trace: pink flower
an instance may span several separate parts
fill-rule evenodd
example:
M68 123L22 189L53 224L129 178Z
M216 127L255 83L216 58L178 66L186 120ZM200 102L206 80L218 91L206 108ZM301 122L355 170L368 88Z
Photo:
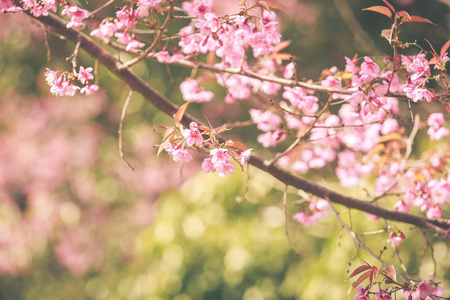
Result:
M46 82L50 85L58 78L59 72L57 71L53 71L47 68L47 70L44 74Z
M210 4L209 0L194 0L193 5L192 11L194 15L200 17L198 18L203 19L205 14L209 12L211 12Z
M81 87L75 86L64 76L62 74L58 79L54 80L50 83L51 87L50 91L53 95L58 96L74 96L75 92Z
M108 38L112 37L117 30L117 28L115 24L110 22L106 22L106 23L100 25L99 28L96 29L91 32L90 35L99 38Z
M66 5L66 6L61 13L61 15L66 15L71 18L71 21L65 26L68 28L72 28L72 27L76 29L81 27L83 26L82 21L87 18L88 18L90 14L87 10L82 9L75 5Z
M199 130L198 131L198 127L197 123L193 122L191 122L190 125L190 129L185 129L182 131L182 135L186 138L186 141L189 146L191 146L194 144L201 145L203 142L203 138Z
M386 135L390 133L397 132L399 128L399 124L398 124L397 120L390 118L384 121L382 126L381 133L384 135Z
M391 243L393 248L395 248L402 244L404 241L405 236L404 235L402 232L400 236L398 236L395 232L391 232L388 240L386 241Z
M136 40L135 38L132 38L130 42L128 43L126 47L126 51L130 51L137 48L141 48L146 45L145 44Z
M361 65L361 70L360 72L361 78L364 82L368 82L374 79L379 77L379 74L380 70L379 66L370 59L368 56L364 57L364 61Z
M431 140L439 140L446 136L450 135L449 129L445 128L446 121L442 113L434 113L429 116L429 117L427 121L428 126L430 126L430 127L427 132L430 137Z
M376 300L391 300L392 298L390 294L385 293L385 291L381 289L378 289L373 292L373 293L376 297Z
M219 176L222 177L226 176L227 173L232 174L234 173L235 166L229 162L219 161L214 164L214 168L218 170L219 172Z
M286 79L290 79L294 76L295 72L295 64L291 62L292 63L287 64L284 69L283 73L283 77Z
M30 13L35 17L43 16L47 16L48 14L47 10L45 10L43 6L40 4L36 5L33 5L35 6L31 9Z
M231 162L231 158L229 154L227 149L221 148L216 148L212 150L211 149L210 153L213 157L212 159L212 163L215 164L218 162L222 162L224 163Z
M202 163L202 169L207 173L211 172L215 172L216 170L213 163L212 162L211 158L205 158L203 162Z
M193 159L191 155L183 148L179 148L172 151L172 157L174 161L179 161L184 160L185 162L189 162Z
M430 286L430 282L428 281L421 281L418 286L416 290L416 291L419 295L421 299L426 299L428 295L428 293L432 293L434 290L432 286Z
M213 98L214 94L211 92L200 89L196 80L187 78L187 79L180 84L180 89L184 100L189 101L200 103L201 102L207 102L211 100Z
M428 62L424 53L422 53L412 58L411 62L407 67L407 71L411 73L415 73L411 76L411 80L414 81L423 76L430 75L430 71L429 67Z
M93 69L90 67L89 67L85 69L84 67L80 66L78 74L78 80L83 84L85 84L87 80L92 80L94 77L91 73Z
M417 88L410 87L406 87L402 90L407 94L408 99L409 97L413 102L417 102L425 98L425 99L427 102L431 102L433 97L432 93L427 89L425 88L415 87Z
M276 130L278 129L280 125L282 120L281 120L280 116L277 115L269 111L264 111L260 109L250 109L249 112L253 122L257 124L257 128L262 131L266 132L269 131Z
M305 213L304 211L301 211L294 214L293 219L294 220L300 223L304 226L308 226L312 225L316 223L316 217L315 219L314 215Z
M94 84L91 84L87 83L85 87L81 88L80 93L85 93L87 95L93 94L93 93L97 92L99 88L98 85Z
M427 214L426 213L427 218L432 219L437 219L441 218L443 214L442 211L441 207L437 205L435 205L428 209Z
M286 135L283 131L279 130L277 130L273 132L269 131L263 134L261 134L257 137L257 141L262 144L262 146L266 148L270 147L274 147L276 146L278 142L282 142L286 139Z
M411 203L400 200L394 205L394 209L397 211L407 213L409 213L410 209L412 205Z
M369 291L368 289L364 289L362 286L358 286L356 289L358 292L354 297L355 300L370 300L370 296Z
M126 45L130 43L132 41L132 37L129 35L127 31L123 31L125 32L117 32L115 33L115 37L117 37L117 41L121 43Z
M254 149L248 149L246 150L240 154L240 161L241 165L244 165L249 159L251 155L251 151Z

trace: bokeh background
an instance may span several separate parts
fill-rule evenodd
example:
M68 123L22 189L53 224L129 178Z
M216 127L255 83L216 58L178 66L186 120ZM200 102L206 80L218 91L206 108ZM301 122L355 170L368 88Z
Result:
M0 15L0 299L95 299L204 300L223 299L345 299L350 283L345 281L355 246L351 238L342 231L336 219L330 215L312 227L304 227L291 219L300 208L305 195L289 190L285 215L283 208L283 185L269 176L254 169L223 178L202 172L197 161L182 167L163 155L155 157L162 132L157 126L169 124L171 119L157 111L138 94L133 95L124 123L123 138L125 155L136 170L132 171L119 156L117 134L122 108L129 90L103 68L99 67L100 92L89 97L58 98L51 96L43 75L45 68L70 70L71 66L65 59L75 50L72 44L48 33L50 54L45 46L44 27L24 15ZM380 35L381 30L391 27L389 18L372 12L363 12L362 8L382 4L382 0L279 0L289 15L279 13L281 32L293 43L285 50L298 56L299 77L318 79L324 68L345 66L344 56L390 54L388 43ZM415 41L426 46L425 37L438 49L450 38L449 2L444 0L398 0L391 2L398 8L429 19L438 25L412 24L405 25L400 36L407 41ZM150 62L133 67L134 71L175 103L183 103L178 87L191 70L172 67L173 84L165 66ZM429 247L421 260L427 241L420 231L397 224L409 237L399 251L410 273L426 279L434 270ZM201 118L206 116L218 125L246 114L245 106L223 104L224 91L211 85L217 96L215 101L205 106L189 105L189 112ZM431 238L438 280L448 285L450 278L448 242ZM376 253L388 246L382 257L398 266L392 247L386 243L388 233L362 238ZM382 221L368 221L367 216L352 212L353 227L360 232L377 230L386 226ZM230 133L264 155L269 155L256 144L257 128L247 127ZM335 189L339 189L331 167L321 172L312 172L305 177ZM215 8L222 12L236 10L238 1L221 1ZM351 270L364 260L377 265L375 259L359 251ZM95 62L81 50L77 62L84 66L93 66ZM370 188L370 179L365 187L342 191L349 195L365 197L364 188ZM90 1L88 7L98 7L99 1ZM244 202L236 201L247 191Z

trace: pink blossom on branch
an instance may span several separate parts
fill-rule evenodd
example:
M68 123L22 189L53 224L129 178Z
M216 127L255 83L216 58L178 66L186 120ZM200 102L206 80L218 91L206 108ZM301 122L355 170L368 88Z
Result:
M195 145L193 144L200 145L203 143L203 138L199 130L198 131L198 127L197 123L193 122L190 125L190 129L185 129L182 131L182 135L186 138L186 143L190 146Z
M180 84L180 89L184 100L187 101L198 102L198 103L211 101L214 95L212 92L201 89L198 85L197 81L193 79L188 78Z
M425 299L427 298L429 293L433 293L434 289L430 284L432 282L426 281L421 281L418 285L416 291L416 292L421 299Z
M72 28L77 29L82 27L83 25L83 20L89 17L90 14L87 10L79 8L77 5L66 5L66 6L61 13L61 15L66 15L71 18L70 22L65 26L68 28Z
M92 67L85 68L81 66L80 66L78 74L78 80L83 84L85 84L87 80L91 80L95 77L90 73L93 71Z

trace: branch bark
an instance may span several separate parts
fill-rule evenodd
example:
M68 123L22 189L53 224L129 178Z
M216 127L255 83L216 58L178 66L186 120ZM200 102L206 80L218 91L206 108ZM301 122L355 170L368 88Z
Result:
M259 169L270 174L285 184L322 198L327 199L334 203L375 215L385 219L395 221L429 229L439 233L445 233L448 228L448 226L444 220L431 220L421 216L389 210L375 205L369 202L349 197L328 189L298 176L285 170L274 164L270 164L265 159L255 154L253 154L248 163ZM122 67L124 64L113 56L84 33L66 27L66 22L62 19L54 15L50 14L48 16L34 17L30 15L31 17L44 24L53 28L54 31L77 44L93 58L97 60L119 79L127 84L133 90L143 95L145 99L167 115L172 116L177 112L178 106L173 103L158 92L130 70ZM185 113L182 121L187 127L190 122L204 123Z

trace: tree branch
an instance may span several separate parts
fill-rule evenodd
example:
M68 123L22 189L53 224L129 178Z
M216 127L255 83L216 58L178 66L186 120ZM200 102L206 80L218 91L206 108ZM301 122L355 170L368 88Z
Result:
M385 219L404 223L432 230L439 233L444 233L449 228L444 220L430 220L418 215L414 215L390 210L377 206L369 202L345 196L302 178L285 170L274 164L270 165L261 157L255 154L250 158L249 163L259 169L270 174L285 184L322 198L327 199L336 204L340 204L345 206L375 215ZM121 68L122 63L101 47L85 34L66 27L66 22L62 19L49 13L49 16L33 17L40 22L51 27L58 33L64 36L76 44L79 43L81 48L85 50L92 58L96 59L107 68L119 79L126 83L131 89L140 93L149 102L153 104L156 108L172 117L179 110L177 106L154 89L134 73L128 69ZM187 127L190 122L204 123L185 113L183 117L183 122ZM249 72L238 71L234 73L249 76Z

